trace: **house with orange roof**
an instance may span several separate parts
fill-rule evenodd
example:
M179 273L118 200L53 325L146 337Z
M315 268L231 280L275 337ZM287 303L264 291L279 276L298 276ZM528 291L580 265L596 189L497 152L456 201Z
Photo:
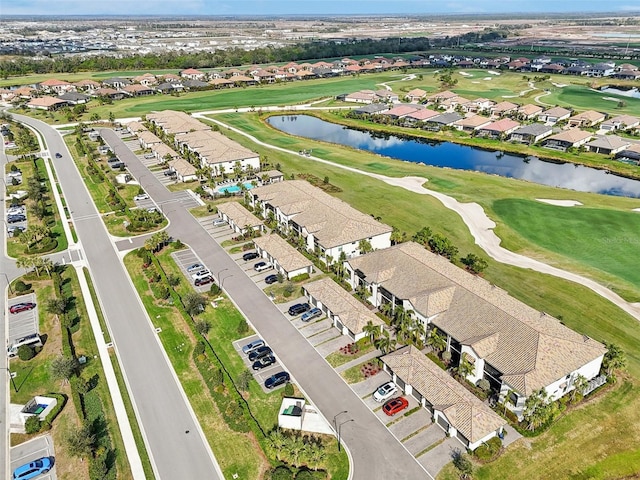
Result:
M97 89L101 87L100 83L94 80L90 79L84 79L74 83L76 89L85 91L88 90L93 90Z
M489 108L492 116L497 117L513 113L517 110L519 106L513 102L504 101L496 104Z
M546 142L544 144L545 147L564 151L570 148L575 148L587 143L593 136L591 133L575 128L570 128L547 138Z
M71 91L75 91L76 87L72 84L68 82L62 80L52 79L48 79L38 84L39 89L45 92L60 94Z
M405 99L410 102L414 103L418 103L419 102L425 98L427 94L427 92L421 89L418 88L410 90L405 96Z
M142 85L149 87L158 83L157 77L154 75L150 73L145 73L142 75L136 76L132 78L133 81Z
M206 80L207 75L206 73L196 69L191 68L180 71L180 76L187 79L192 80L199 80L203 81Z
M519 119L526 120L531 120L537 117L541 113L543 112L543 107L537 105L531 104L528 104L518 107L516 114Z

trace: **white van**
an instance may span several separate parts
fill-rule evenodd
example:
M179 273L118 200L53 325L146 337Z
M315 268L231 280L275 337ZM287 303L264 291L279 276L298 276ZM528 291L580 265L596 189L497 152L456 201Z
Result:
M29 335L18 339L11 345L7 348L7 353L8 357L15 357L18 352L18 348L23 345L29 345L32 347L38 347L43 345L40 337L37 333L35 334Z

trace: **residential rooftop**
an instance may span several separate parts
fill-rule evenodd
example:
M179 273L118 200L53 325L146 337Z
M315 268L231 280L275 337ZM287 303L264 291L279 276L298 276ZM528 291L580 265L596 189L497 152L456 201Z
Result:
M256 238L254 240L255 245L261 249L268 252L282 268L288 272L292 272L312 266L313 262L303 255L278 235L276 234L271 234Z

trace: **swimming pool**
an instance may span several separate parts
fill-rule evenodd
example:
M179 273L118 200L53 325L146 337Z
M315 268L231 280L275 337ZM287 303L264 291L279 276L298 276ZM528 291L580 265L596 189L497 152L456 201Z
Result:
M223 187L216 189L217 192L223 194L228 192L229 193L236 193L240 192L241 188L236 185L231 185L229 186ZM247 182L243 184L246 189L249 190L255 187L254 186L251 182Z

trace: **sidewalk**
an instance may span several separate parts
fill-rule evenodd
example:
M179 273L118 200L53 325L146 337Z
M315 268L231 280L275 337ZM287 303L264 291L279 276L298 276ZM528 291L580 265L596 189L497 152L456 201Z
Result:
M74 267L76 271L89 318L98 349L103 369L110 393L119 428L121 433L126 453L132 473L133 479L145 480L145 474L129 421L108 350L104 340L103 334L85 275L81 264L75 263Z
M382 352L377 349L353 360L339 366L335 368L336 372L340 373L352 367L376 358L382 355Z

